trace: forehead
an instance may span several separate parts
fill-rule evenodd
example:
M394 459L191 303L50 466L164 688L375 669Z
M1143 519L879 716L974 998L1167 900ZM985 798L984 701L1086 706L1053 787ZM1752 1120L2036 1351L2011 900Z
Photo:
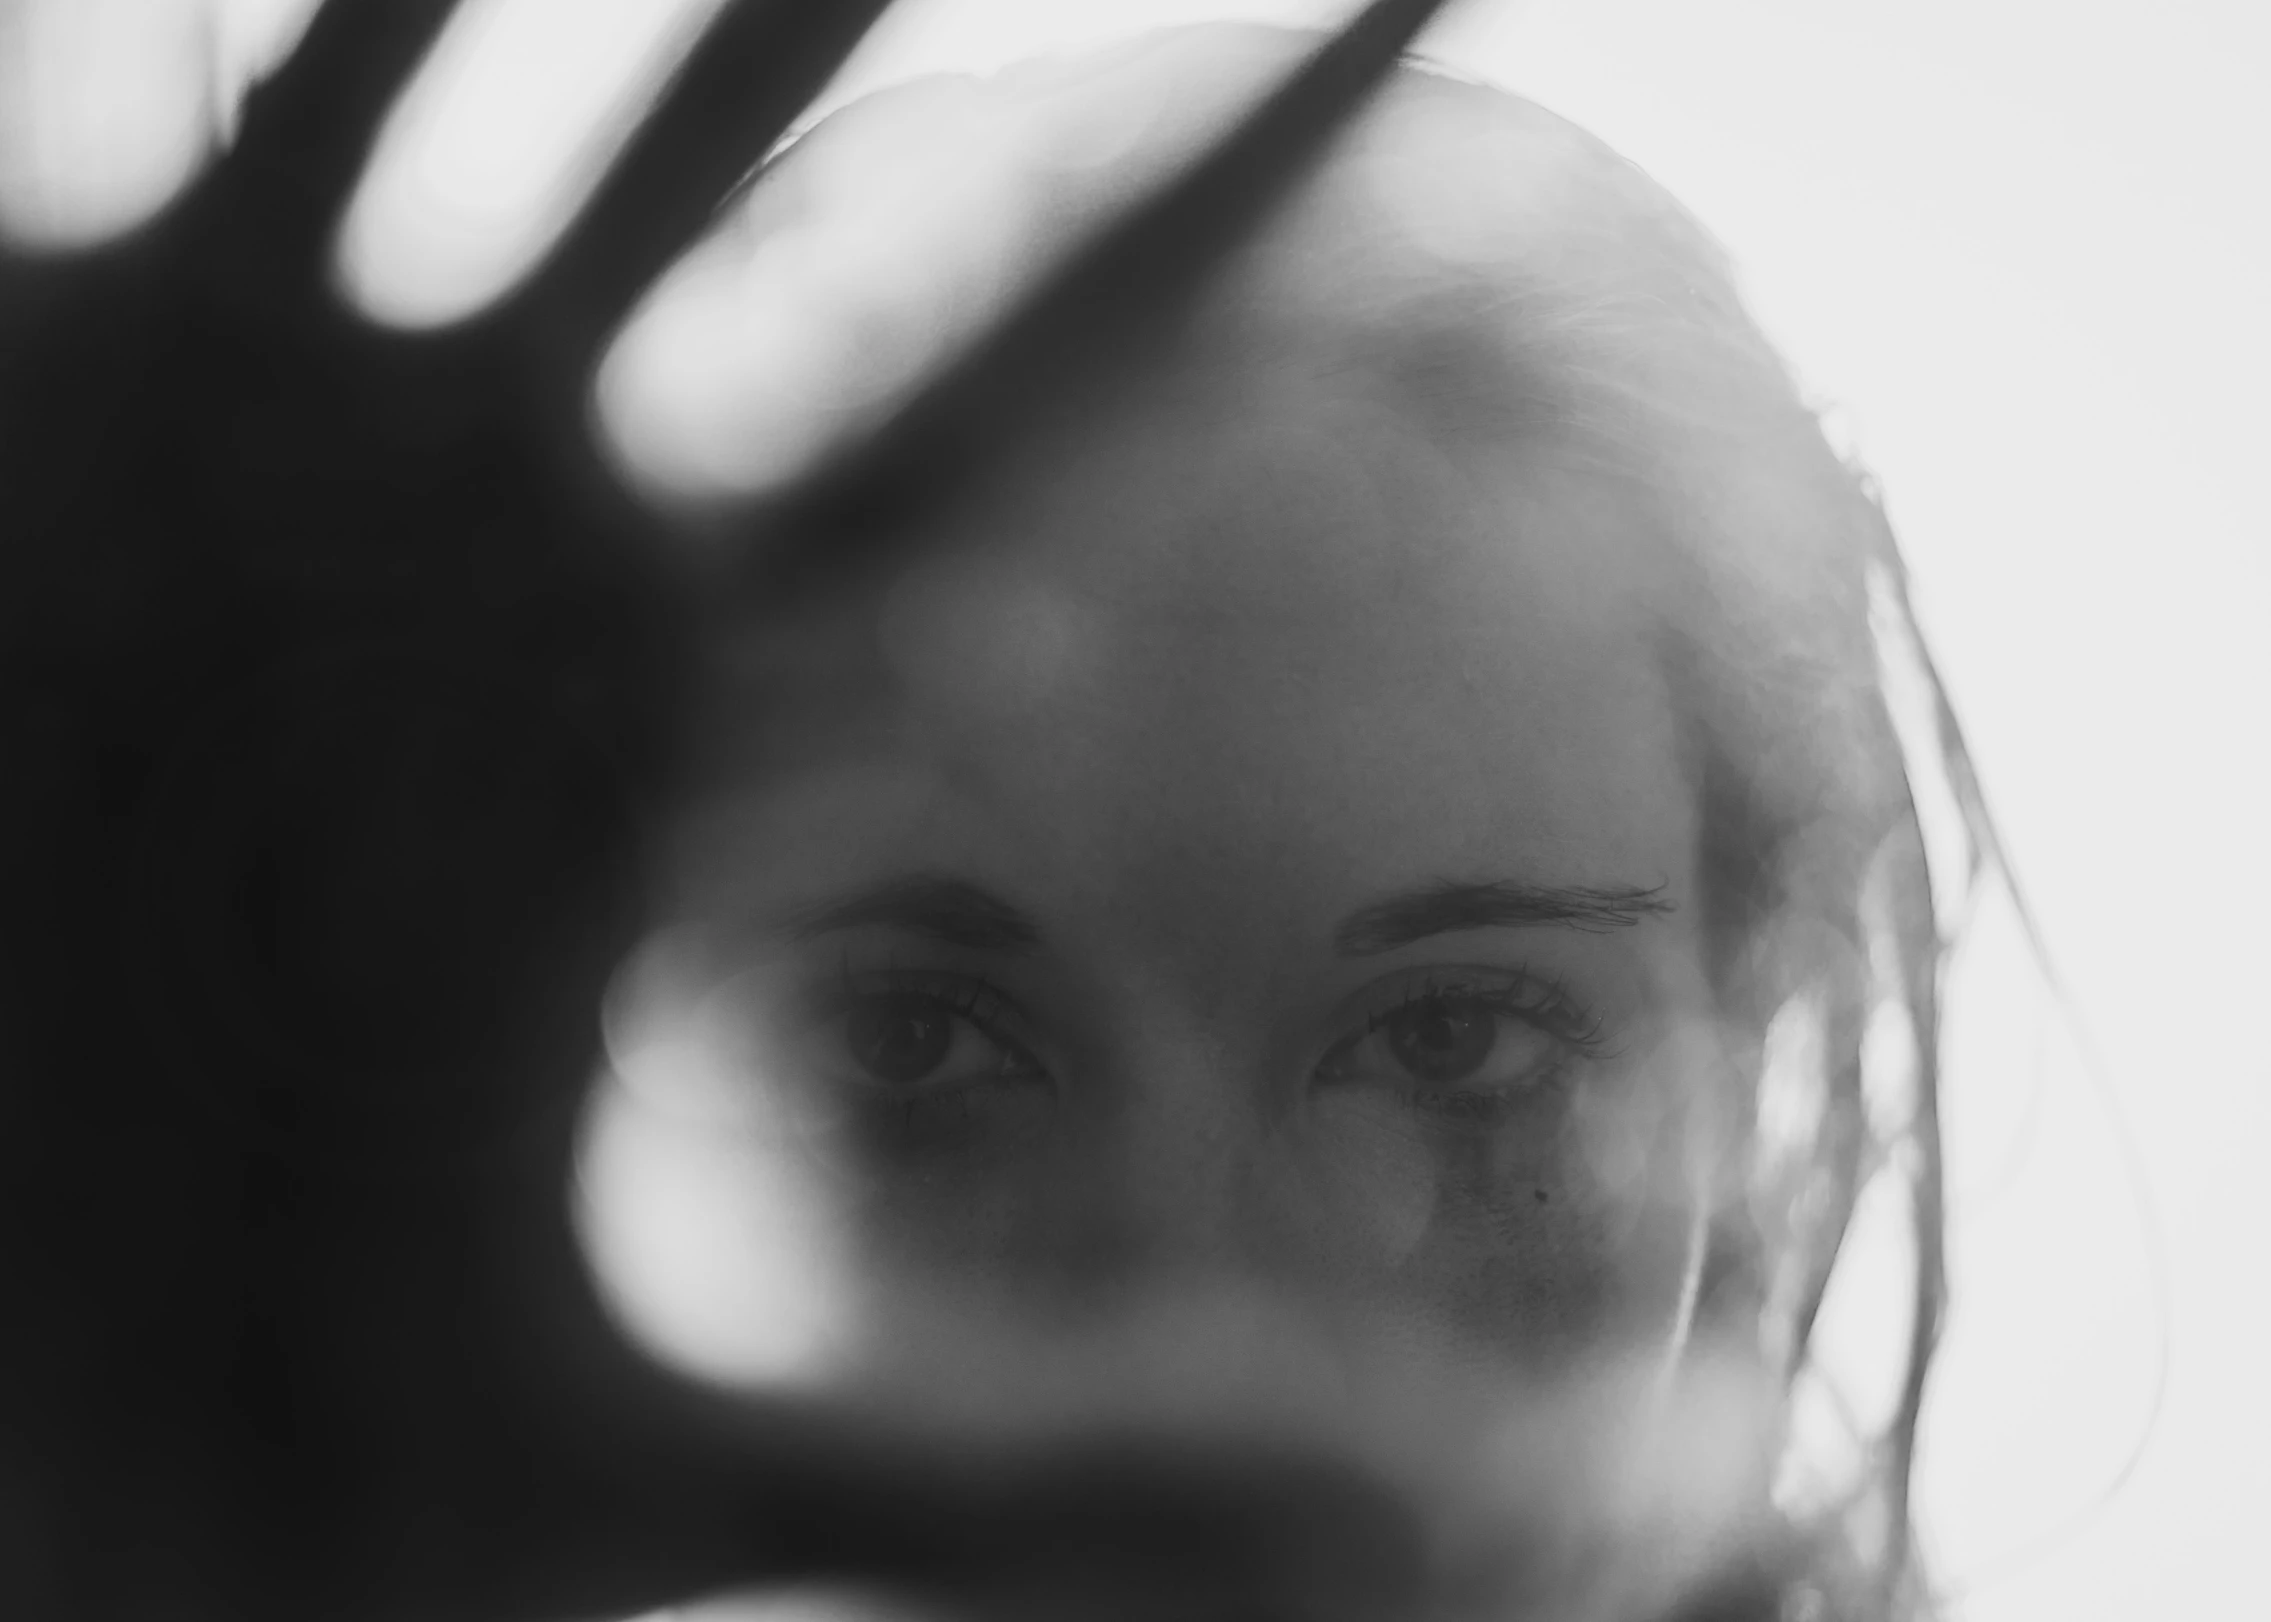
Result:
M1320 910L1418 879L1507 874L1558 882L1684 883L1693 827L1672 707L1652 651L1654 619L1637 502L1541 453L1441 434L1392 393L1294 363L1186 371L1003 479L888 585L805 626L743 723L766 736L767 787L736 805L743 829L795 870L954 865L1058 898L1188 909L1198 902Z

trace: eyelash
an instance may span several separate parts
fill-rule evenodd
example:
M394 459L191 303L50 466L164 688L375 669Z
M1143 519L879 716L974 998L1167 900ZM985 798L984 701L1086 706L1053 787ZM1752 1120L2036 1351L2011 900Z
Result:
M1471 1088L1454 1085L1431 1086L1417 1080L1390 1089L1399 1108L1459 1130L1495 1130L1534 1107L1541 1093L1561 1088L1574 1066L1612 1052L1603 1017L1573 995L1563 979L1522 969L1421 970L1403 978L1401 992L1366 1016L1359 1028L1334 1043L1316 1069L1320 1083L1336 1080L1334 1071L1356 1047L1413 1010L1443 1002L1478 1008L1535 1030L1559 1048L1518 1086L1506 1088Z
M992 1039L1010 1043L1015 1040L999 1027L1014 1013L1014 1006L1004 994L985 982L957 974L892 968L855 969L848 955L840 963L837 981L828 1003L828 1011L834 1013L859 999L894 995L920 998L971 1022Z
M861 1001L895 997L920 1000L966 1022L987 1039L1031 1064L1042 1076L1047 1073L1027 1042L1009 1028L1022 1022L1022 1013L1015 1001L989 983L962 973L901 967L887 964L859 968L848 952L839 961L837 979L817 997L813 1016L825 1022L843 1018Z
M1391 1004L1366 1017L1362 1034L1373 1034L1403 1014L1427 1003L1453 1001L1475 1004L1528 1024L1584 1053L1597 1053L1606 1047L1603 1018L1576 999L1562 978L1519 971L1503 976L1494 970L1489 979L1466 978L1440 971L1428 971Z
M1563 1046L1563 1055L1539 1074L1538 1086L1559 1083L1572 1063L1601 1056L1609 1049L1603 1017L1577 998L1559 975L1496 969L1428 970L1403 978L1399 993L1329 1045L1318 1069L1414 1010L1432 1003L1460 1003L1531 1027ZM1028 1042L1012 1032L1024 1019L1015 1001L986 981L960 973L889 966L857 967L847 952L816 1010L820 1019L839 1019L860 1000L894 996L920 999L969 1024L987 1040L1022 1058L1041 1076L1048 1074ZM1531 1088L1506 1094L1415 1086L1397 1091L1403 1106L1416 1112L1482 1123L1513 1108Z

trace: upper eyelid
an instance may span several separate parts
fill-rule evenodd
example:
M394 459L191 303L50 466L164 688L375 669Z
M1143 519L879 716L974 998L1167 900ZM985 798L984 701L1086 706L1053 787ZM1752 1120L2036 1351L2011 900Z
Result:
M1008 1044L1033 1058L1035 1044L1027 1033L1014 1027L1032 1023L1021 1006L1003 990L978 977L946 971L875 966L855 967L846 959L826 994L833 1001L854 995L905 994L932 998L956 1017L974 1023L989 1039ZM977 994L969 1005L941 993L941 986L966 987ZM871 983L862 987L858 982L863 978Z
M1559 982L1524 973L1486 984L1446 977L1440 981L1422 978L1404 988L1393 1001L1375 1010L1369 1017L1375 1025L1420 1002L1468 996L1481 1000L1499 1000L1505 993L1533 990L1546 1005L1578 1015L1587 1012Z
M1469 992L1484 995L1526 987L1535 989L1547 1001L1568 1014L1573 1021L1595 1026L1603 1022L1603 1012L1586 998L1572 990L1562 974L1539 972L1525 965L1421 965L1375 980L1342 1002L1335 1019L1336 1024L1361 1024L1390 1017L1400 1008L1432 996Z
M1602 1058L1622 1051L1605 1008L1571 988L1565 975L1520 964L1422 964L1381 976L1338 1002L1326 1017L1325 1046L1331 1050L1366 1036L1398 1009L1429 996L1466 991L1483 998L1511 992L1536 995L1558 1016L1539 1024L1549 1035ZM1044 1069L1055 1069L1041 1054L1049 1044L1040 1024L1017 998L983 975L888 960L860 962L847 950L813 1007L839 1002L846 994L900 991L935 997L956 1016L971 1021L990 1039L1013 1047ZM967 988L977 994L971 1003L938 994L942 988ZM1508 1009L1507 1017L1521 1017L1519 1009Z

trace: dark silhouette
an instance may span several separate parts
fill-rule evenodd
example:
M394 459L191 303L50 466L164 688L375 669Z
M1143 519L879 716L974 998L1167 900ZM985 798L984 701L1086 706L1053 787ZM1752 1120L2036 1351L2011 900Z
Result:
M840 1572L1004 1603L1075 1583L1177 1616L1384 1614L1411 1568L1405 1530L1383 1495L1310 1459L1190 1453L1138 1437L1021 1460L936 1455L840 1414L726 1408L670 1386L617 1344L591 1301L563 1216L569 1123L594 1054L597 992L639 923L627 866L643 809L667 789L685 593L652 518L607 483L584 442L584 377L628 302L748 170L882 8L859 0L730 4L564 242L526 288L469 326L416 339L369 330L334 300L325 275L330 232L384 110L450 10L447 0L328 0L289 65L250 96L237 141L166 214L122 243L62 262L0 261L0 615L5 615L5 1127L0 1129L9 1325L0 1359L0 1611L23 1617L500 1617L627 1612L727 1579ZM1120 260L1114 308L1180 287L1395 56L1433 5L1385 0L1223 158L1137 223L1172 252ZM1009 398L1036 349L1016 328L949 387ZM1031 318L1051 350L1095 311L1083 260ZM878 466L925 465L901 429Z

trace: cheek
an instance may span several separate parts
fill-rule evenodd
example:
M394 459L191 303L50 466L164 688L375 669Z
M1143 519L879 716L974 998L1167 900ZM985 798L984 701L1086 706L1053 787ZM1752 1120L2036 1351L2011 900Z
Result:
M1725 1163L1717 1101L1723 1094L1707 1035L1708 1021L1684 1021L1618 1073L1576 1082L1566 1094L1542 1096L1535 1116L1489 1136L1432 1137L1391 1171L1378 1146L1398 1139L1376 1130L1368 1138L1371 1181L1357 1185L1376 1232L1393 1233L1402 1249L1373 1280L1401 1316L1472 1358L1550 1373L1619 1348L1645 1352L1674 1338L1714 1212L1715 1179L1699 1178L1696 1168Z
M1079 1272L1072 1264L1080 1178L1061 1121L1023 1118L1012 1139L968 1147L926 1128L919 1143L896 1142L878 1152L872 1143L847 1212L868 1271L886 1280L919 1279L935 1287L1030 1294L1037 1286L1056 1286Z
M1494 1183L1487 1192L1451 1201L1397 1281L1404 1308L1482 1356L1525 1368L1558 1370L1608 1349L1666 1343L1675 1329L1690 1223L1686 1214L1667 1201L1634 1206L1581 1183Z
M1223 1161L1220 1189L1191 1188L1189 1202L1130 1176L1126 1146L1103 1133L1037 1126L1017 1141L977 1146L928 1141L920 1152L871 1159L849 1214L867 1270L963 1301L1016 1302L1046 1319L1090 1306L1125 1312L1199 1277L1254 1300L1296 1304L1469 1368L1556 1374L1611 1349L1662 1346L1672 1334L1694 1217L1676 1175L1682 1137L1659 1110L1620 1104L1542 1109L1538 1119L1483 1136L1412 1123L1395 1104L1366 1101L1321 1109L1299 1125L1260 1132Z

